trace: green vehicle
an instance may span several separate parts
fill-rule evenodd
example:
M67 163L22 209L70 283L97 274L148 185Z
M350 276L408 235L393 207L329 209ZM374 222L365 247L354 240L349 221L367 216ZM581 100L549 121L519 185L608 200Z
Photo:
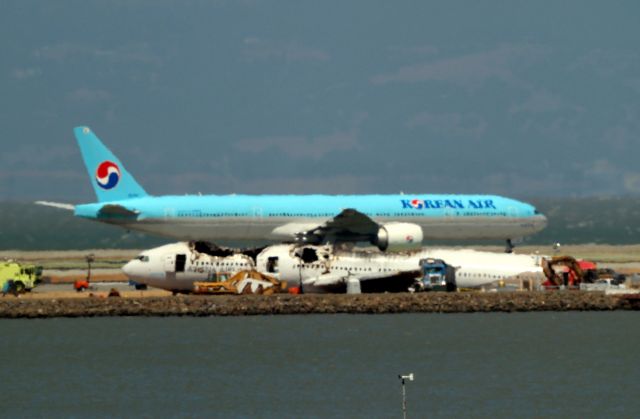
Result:
M2 291L3 295L10 293L17 294L29 291L33 288L40 282L42 273L42 266L21 264L13 261L2 261L0 264L0 288Z

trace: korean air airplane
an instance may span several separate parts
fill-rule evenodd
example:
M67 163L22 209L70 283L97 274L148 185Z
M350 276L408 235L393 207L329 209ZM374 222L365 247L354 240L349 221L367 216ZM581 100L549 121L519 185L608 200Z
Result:
M138 183L119 160L99 139L88 126L73 129L98 202L78 205L39 201L38 204L73 210L76 216L119 226L128 229L184 240L208 240L218 242L226 240L256 240L267 239L304 244L348 242L368 242L382 250L395 251L420 248L423 239L454 239L477 240L502 239L507 241L507 249L511 250L511 240L536 233L546 227L547 219L529 204L496 195L439 195L431 194L367 195L213 195L151 196Z

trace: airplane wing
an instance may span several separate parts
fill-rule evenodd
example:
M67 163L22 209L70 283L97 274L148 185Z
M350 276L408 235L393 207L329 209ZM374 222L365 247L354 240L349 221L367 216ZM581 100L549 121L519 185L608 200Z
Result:
M369 241L376 237L380 226L374 221L366 215L354 209L345 209L334 217L321 224L305 222L297 222L289 223L276 227L271 233L274 238L289 240L294 238L304 242L315 243L319 243L328 240L363 241Z
M376 235L379 229L379 225L366 215L354 209L344 209L341 213L315 230L326 235L332 235L336 234L341 235L345 234L363 236L369 236Z
M73 211L75 210L75 206L72 204L61 203L46 201L36 201L35 204L39 205L52 207L60 209L68 210Z
M277 238L288 239L294 238L302 242L319 243L327 240L362 241L369 241L376 237L380 226L374 221L366 215L354 209L345 209L334 217L321 224L311 223L288 223L278 227L272 231L272 235Z

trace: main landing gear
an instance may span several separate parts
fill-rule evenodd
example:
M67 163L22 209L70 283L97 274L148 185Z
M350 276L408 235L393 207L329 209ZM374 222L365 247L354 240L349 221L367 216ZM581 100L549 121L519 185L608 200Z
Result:
M515 246L513 244L511 239L507 239L506 242L505 254L506 253L512 253L514 249Z

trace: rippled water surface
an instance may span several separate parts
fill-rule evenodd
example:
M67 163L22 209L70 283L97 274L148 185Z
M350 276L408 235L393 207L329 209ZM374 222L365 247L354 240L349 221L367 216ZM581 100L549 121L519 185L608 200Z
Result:
M0 320L2 366L0 376L2 417L11 417L319 417L402 417L399 373L415 373L415 381L407 384L408 417L640 417L638 350L640 342L639 314L631 312L588 313L337 315L185 318L102 318L34 320Z

